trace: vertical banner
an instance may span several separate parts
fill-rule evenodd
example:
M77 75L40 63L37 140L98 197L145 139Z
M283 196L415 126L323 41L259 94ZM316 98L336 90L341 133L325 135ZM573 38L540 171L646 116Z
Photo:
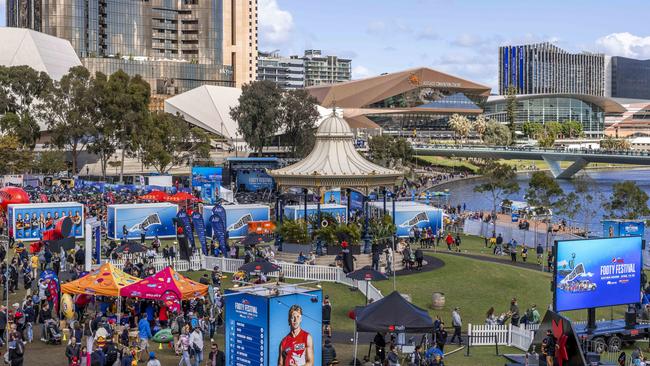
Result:
M101 225L97 225L93 230L94 231L95 247L96 260L96 264L100 265L101 263Z
M203 255L207 255L207 247L206 240L205 227L203 219L203 215L198 211L192 212L192 222L199 241L201 245Z
M194 236L190 222L190 219L186 211L182 210L177 213L177 217L180 221L182 225L184 234L186 238L190 244L192 248L195 248Z
M211 224L212 228L213 238L219 241L219 248L224 257L228 257L227 251L227 247L228 233L226 229L226 214L225 210L221 204L217 204L212 210L212 215L210 219Z

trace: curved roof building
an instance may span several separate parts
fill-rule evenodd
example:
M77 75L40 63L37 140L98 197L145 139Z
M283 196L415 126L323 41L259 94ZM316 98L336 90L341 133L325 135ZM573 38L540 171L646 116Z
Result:
M584 94L549 93L549 94L516 95L517 104L515 121L518 126L526 122L538 122L543 123L555 121L560 122L571 120L580 122L583 126L583 130L587 136L599 136L603 134L606 115L617 115L625 112L627 108L610 98ZM485 115L491 119L501 122L507 122L507 102L505 96L490 96L485 106Z
M396 134L415 131L426 134L434 134L448 131L448 118L455 113L471 116L483 113L482 107L490 93L490 88L486 86L427 68L417 68L368 78L335 84L310 87L306 89L325 107L339 107L344 109L344 117L353 129L383 128L384 132Z

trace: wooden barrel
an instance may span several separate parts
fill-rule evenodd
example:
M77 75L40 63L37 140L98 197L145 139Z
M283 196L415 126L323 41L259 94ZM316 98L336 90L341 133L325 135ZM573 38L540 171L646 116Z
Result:
M444 293L438 292L434 292L432 295L432 305L433 309L440 310L444 308L445 304L445 297Z

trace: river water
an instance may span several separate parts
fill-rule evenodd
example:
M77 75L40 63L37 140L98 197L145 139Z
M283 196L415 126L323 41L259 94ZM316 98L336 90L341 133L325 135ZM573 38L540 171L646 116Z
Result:
M586 170L580 173L586 175L591 178L593 185L592 194L594 198L593 207L597 213L594 217L587 221L587 225L593 234L598 235L602 234L602 226L600 222L604 214L602 203L608 201L611 196L613 183L629 180L635 181L640 188L650 195L650 169L645 169L613 170ZM454 205L465 204L467 210L492 210L492 203L489 194L474 192L474 187L482 182L480 178L453 182L436 188L437 191L448 189L450 196L450 202ZM519 192L507 198L511 200L525 201L524 196L530 177L530 173L521 173L516 177L520 187ZM575 188L571 180L557 180L565 193L573 192ZM574 226L583 227L585 219L577 218L573 223ZM646 230L646 238L648 235L650 230Z

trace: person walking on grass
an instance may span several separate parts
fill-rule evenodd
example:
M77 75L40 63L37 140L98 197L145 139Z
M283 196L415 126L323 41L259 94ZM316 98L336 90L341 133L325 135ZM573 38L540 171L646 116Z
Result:
M456 338L457 337L459 347L462 343L462 338L461 334L462 326L462 319L460 313L460 309L461 308L457 307L452 311L452 325L454 329L454 332L450 341L452 344Z
M448 233L445 240L446 243L448 248L448 251L451 251L452 249L452 244L454 244L454 239L451 234L452 233Z
M454 240L456 247L456 251L459 252L460 252L461 238L457 232Z

